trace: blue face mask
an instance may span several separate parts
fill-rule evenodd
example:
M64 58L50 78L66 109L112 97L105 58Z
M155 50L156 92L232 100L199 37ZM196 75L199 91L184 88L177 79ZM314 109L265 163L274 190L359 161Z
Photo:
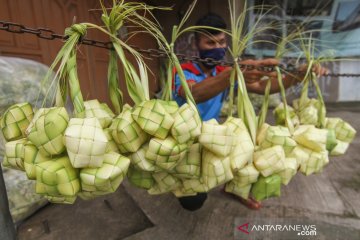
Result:
M201 59L210 58L211 58L218 61L222 60L224 57L226 52L226 48L213 48L215 49L201 50L199 51L199 55ZM202 63L206 68L210 68L210 69L216 66L216 64L212 63Z

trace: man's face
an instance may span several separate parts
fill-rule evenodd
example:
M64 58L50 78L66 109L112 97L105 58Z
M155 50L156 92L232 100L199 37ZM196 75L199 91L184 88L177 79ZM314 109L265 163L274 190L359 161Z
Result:
M226 48L227 46L226 37L225 33L221 33L223 32L220 33L215 35L209 35L199 34L199 40L198 38L197 46L199 50L207 50L217 48Z

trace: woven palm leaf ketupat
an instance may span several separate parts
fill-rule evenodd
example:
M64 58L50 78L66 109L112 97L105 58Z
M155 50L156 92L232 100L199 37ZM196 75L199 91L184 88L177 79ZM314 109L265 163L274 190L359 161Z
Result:
M337 143L335 147L331 150L330 155L331 156L339 156L345 154L350 144L349 143L338 140L337 139Z
M184 191L189 192L207 192L210 190L209 188L204 182L203 178L199 178L197 179L189 179L183 180L183 187Z
M77 197L75 196L50 196L46 195L44 196L49 202L54 203L69 204L73 204L76 201Z
M49 109L39 110L39 114L36 113L33 120L26 131L28 140L29 140L39 149L40 153L45 156L49 156L58 155L65 151L65 146L63 142L63 136L66 129L69 121L69 117L64 107L54 107Z
M335 131L334 129L326 129L327 131L327 137L326 146L326 150L330 152L335 148L338 143L338 139L337 141Z
M169 170L170 171L185 157L188 147L186 144L178 144L175 139L170 136L165 139L153 138L150 140L148 148L145 155L146 159L152 162L157 166L165 170Z
M104 160L100 168L81 168L80 173L81 187L82 191L93 192L97 195L102 195L110 193L115 192L118 188L126 175L128 168L130 164L130 160L126 157L114 152L103 155Z
M52 159L49 157L47 157L41 154L39 150L38 150L36 146L29 142L28 142L26 143L25 143L23 151L24 151L24 167L27 177L32 180L36 180L36 164L47 161L49 161Z
M234 133L234 145L233 149L230 154L230 161L232 170L234 173L236 172L252 161L254 149L254 145L243 121L239 118L229 117L224 124L229 127L230 131Z
M111 111L108 106L104 103L100 104L98 100L94 98L94 100L85 101L84 103L85 111L85 116L86 118L90 118L94 117L98 119L102 127L103 128L107 128L111 123L115 115Z
M273 112L275 119L276 126L277 125L285 125L285 112L284 103L281 102L274 110ZM292 107L288 105L287 108L289 115L290 118L293 123L294 126L296 126L300 124L300 121L298 117L295 112L295 111Z
M293 139L289 130L287 127L279 126L271 126L266 124L262 124L264 129L260 129L257 139L258 144L262 150L276 145L282 146L284 150L286 155L290 154L291 152L297 144L295 140Z
M33 118L30 122L28 126L25 131L25 136L27 136L32 128L33 128L36 121L37 120L42 116L49 112L51 108L41 108L37 110L34 114Z
M351 143L353 140L356 134L356 131L350 124L343 120L339 118L327 118L325 127L329 129L334 129L336 137L339 140L347 143Z
M137 187L145 189L150 189L155 183L155 181L153 177L151 172L144 171L136 168L131 165L130 166L127 173L127 177L131 184L132 184Z
M185 103L173 114L174 120L174 124L172 128L171 129L171 134L176 141L181 144L184 143L190 143L195 140L196 140L201 133L201 124L198 124L201 122L197 113L191 106L186 103Z
M311 174L320 172L324 166L328 163L328 151L316 152L310 149L298 145L293 151L290 156L291 157L296 158L296 159L300 165L300 172L307 176Z
M135 108L132 113L133 118L144 131L151 135L161 139L165 139L169 133L172 126L174 122L174 118L168 113L166 111L162 104L156 99L154 99L147 101L143 102L137 106Z
M200 144L198 143L193 143L195 144L191 145L186 153L185 157L181 160L173 170L174 170L173 176L174 175L182 179L194 178L198 178L200 177L201 169L201 156L202 148Z
M259 180L254 184L251 190L252 195L255 199L259 201L272 197L278 197L280 196L281 188L281 178L280 176L275 174L267 177L260 176Z
M285 154L284 150L281 146L277 145L274 146L263 150L258 150L254 152L254 164L256 168L260 171L262 176L266 177L279 172L285 169Z
M72 118L69 123L69 125L65 132L64 136L64 140L71 163L74 168L85 168L92 167L96 168L102 166L104 159L104 155L106 151L108 140L97 118L87 118L83 119L79 118Z
M204 183L208 188L208 189L212 189L233 179L233 174L231 170L230 157L224 157L217 155L210 151L204 148L202 152L202 169L201 176Z
M24 164L24 146L26 143L28 141L24 138L21 139L9 142L8 141L5 145L5 156L3 164L6 168L7 167L19 170L25 171Z
M245 199L248 199L252 185L251 184L247 185L241 186L236 185L236 183L232 181L229 181L225 186L225 191L236 195Z
M140 149L134 153L133 153L128 156L131 162L134 167L139 169L145 171L151 172L156 170L157 168L154 162L153 161L149 161L146 157L146 153L149 148L149 144L145 143Z
M104 130L104 133L108 141L108 142L105 152L106 150L106 153L112 152L116 152L119 153L119 150L117 145L112 136L112 133L111 135L112 130L108 128L102 130Z
M258 170L256 169L252 163L247 165L238 171L234 173L234 177L231 181L226 183L225 188L225 192L229 192L244 198L247 199L249 195L251 188L252 184L256 182L257 181L260 174Z
M4 113L1 117L0 122L0 127L2 131L4 137L7 141L11 141L26 137L25 136L25 131L33 117L34 113L32 108L29 103L21 103L10 106Z
M151 187L148 191L149 194L154 195L160 194L164 193L169 192L178 188L181 186L181 181L177 178L166 172L159 172L152 174L152 175L155 180L156 184Z
M229 155L233 147L234 143L234 135L230 128L224 124L220 126L215 119L208 121L204 122L202 126L201 134L199 137L199 143L201 143L203 147L216 154L220 156L224 157Z
M173 116L179 109L179 107L176 101L166 101L159 99L157 99L157 100L163 107L166 111L168 113ZM188 104L183 104L186 105Z
M123 112L118 115L113 121L110 127L113 138L115 142L116 142L121 153L136 152L149 138L147 133L143 131L133 118L131 114L131 107L126 104L123 108Z
M300 110L298 114L300 121L301 124L316 125L318 122L318 110L315 106L311 105L305 107L301 110Z
M326 150L326 147L328 132L326 129L319 129L312 125L301 125L295 130L294 134L294 138L297 143L303 146L313 150L317 152L324 151Z
M185 190L183 186L182 186L177 189L173 190L172 193L178 198L182 197L193 196L197 195L197 192L196 192L192 190Z
M296 175L299 165L296 159L294 158L286 158L285 161L285 169L277 173L281 178L281 180L282 184L287 185L289 185L288 184L292 178L293 177Z
M61 196L70 197L75 197L80 190L79 170L73 168L68 157L67 156L63 156L56 159L40 163L36 165L36 193L49 196L56 197L63 197Z
M253 163L249 164L246 165L246 166L234 173L234 177L232 181L234 184L241 187L242 186L250 185L258 180L260 173L255 167Z

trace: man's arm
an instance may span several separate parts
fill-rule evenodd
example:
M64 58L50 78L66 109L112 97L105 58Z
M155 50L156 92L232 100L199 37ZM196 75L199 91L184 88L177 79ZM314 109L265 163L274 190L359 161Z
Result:
M208 100L214 97L220 93L226 90L230 85L230 80L229 82L230 77L231 67L227 68L217 75L213 77L209 77L205 79L199 83L192 82L188 82L188 84L194 99L197 103L200 103ZM184 98L185 98L185 94L182 88L179 91L179 95Z
M263 81L259 81L250 83L246 83L246 86L249 92L251 92L259 94L265 94L266 84L267 86L267 81L265 80ZM296 78L293 78L289 76L285 76L284 78L283 76L283 84L285 89L286 89L292 86L297 82L298 82ZM280 91L280 87L276 78L271 78L271 83L270 94L279 92Z
M249 92L257 93L260 94L264 94L267 83L267 81L260 81L261 77L266 76L271 78L271 86L270 93L275 93L280 91L280 87L278 83L277 77L277 73L275 71L269 73L265 72L261 72L257 70L252 70L244 73L244 77L246 82L246 86ZM290 74L286 75L282 74L282 81L285 89L290 87L303 80L305 73L307 69L307 65L302 65L298 70L302 73L298 76ZM273 59L265 59L263 60L246 60L247 64L251 64L256 66L277 65L279 60ZM312 70L314 72L319 76L326 74L329 72L327 68L325 68L320 65L315 65Z

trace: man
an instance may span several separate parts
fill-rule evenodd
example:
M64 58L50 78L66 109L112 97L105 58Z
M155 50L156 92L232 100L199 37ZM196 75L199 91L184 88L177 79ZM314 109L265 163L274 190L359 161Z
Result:
M225 67L207 63L198 63L190 62L182 64L187 83L196 102L201 118L204 121L214 118L218 120L223 101L226 97L230 84L229 80L232 67ZM224 58L227 46L226 34L220 31L205 29L194 34L197 48L201 59L210 58L217 60L221 60ZM243 73L248 91L260 94L264 94L267 81L259 81L262 77L266 76L272 79L271 89L271 93L278 92L280 89L276 78L277 72L264 72L257 70L243 71ZM207 197L206 193L201 193L192 197L186 197L178 198L183 207L189 210L196 210L201 207ZM201 18L197 21L196 25L201 26L208 26L226 30L226 25L223 19L216 14L210 13ZM181 86L179 76L175 74L173 93L174 98L180 106L186 102L184 92ZM258 66L271 66L280 64L277 59L266 59L262 60L246 60L241 63ZM285 88L290 87L302 79L289 76L283 76L283 83ZM248 207L254 209L260 208L260 203L250 198L246 200L239 197L240 201ZM326 69L319 67L316 70L319 75L326 73Z

